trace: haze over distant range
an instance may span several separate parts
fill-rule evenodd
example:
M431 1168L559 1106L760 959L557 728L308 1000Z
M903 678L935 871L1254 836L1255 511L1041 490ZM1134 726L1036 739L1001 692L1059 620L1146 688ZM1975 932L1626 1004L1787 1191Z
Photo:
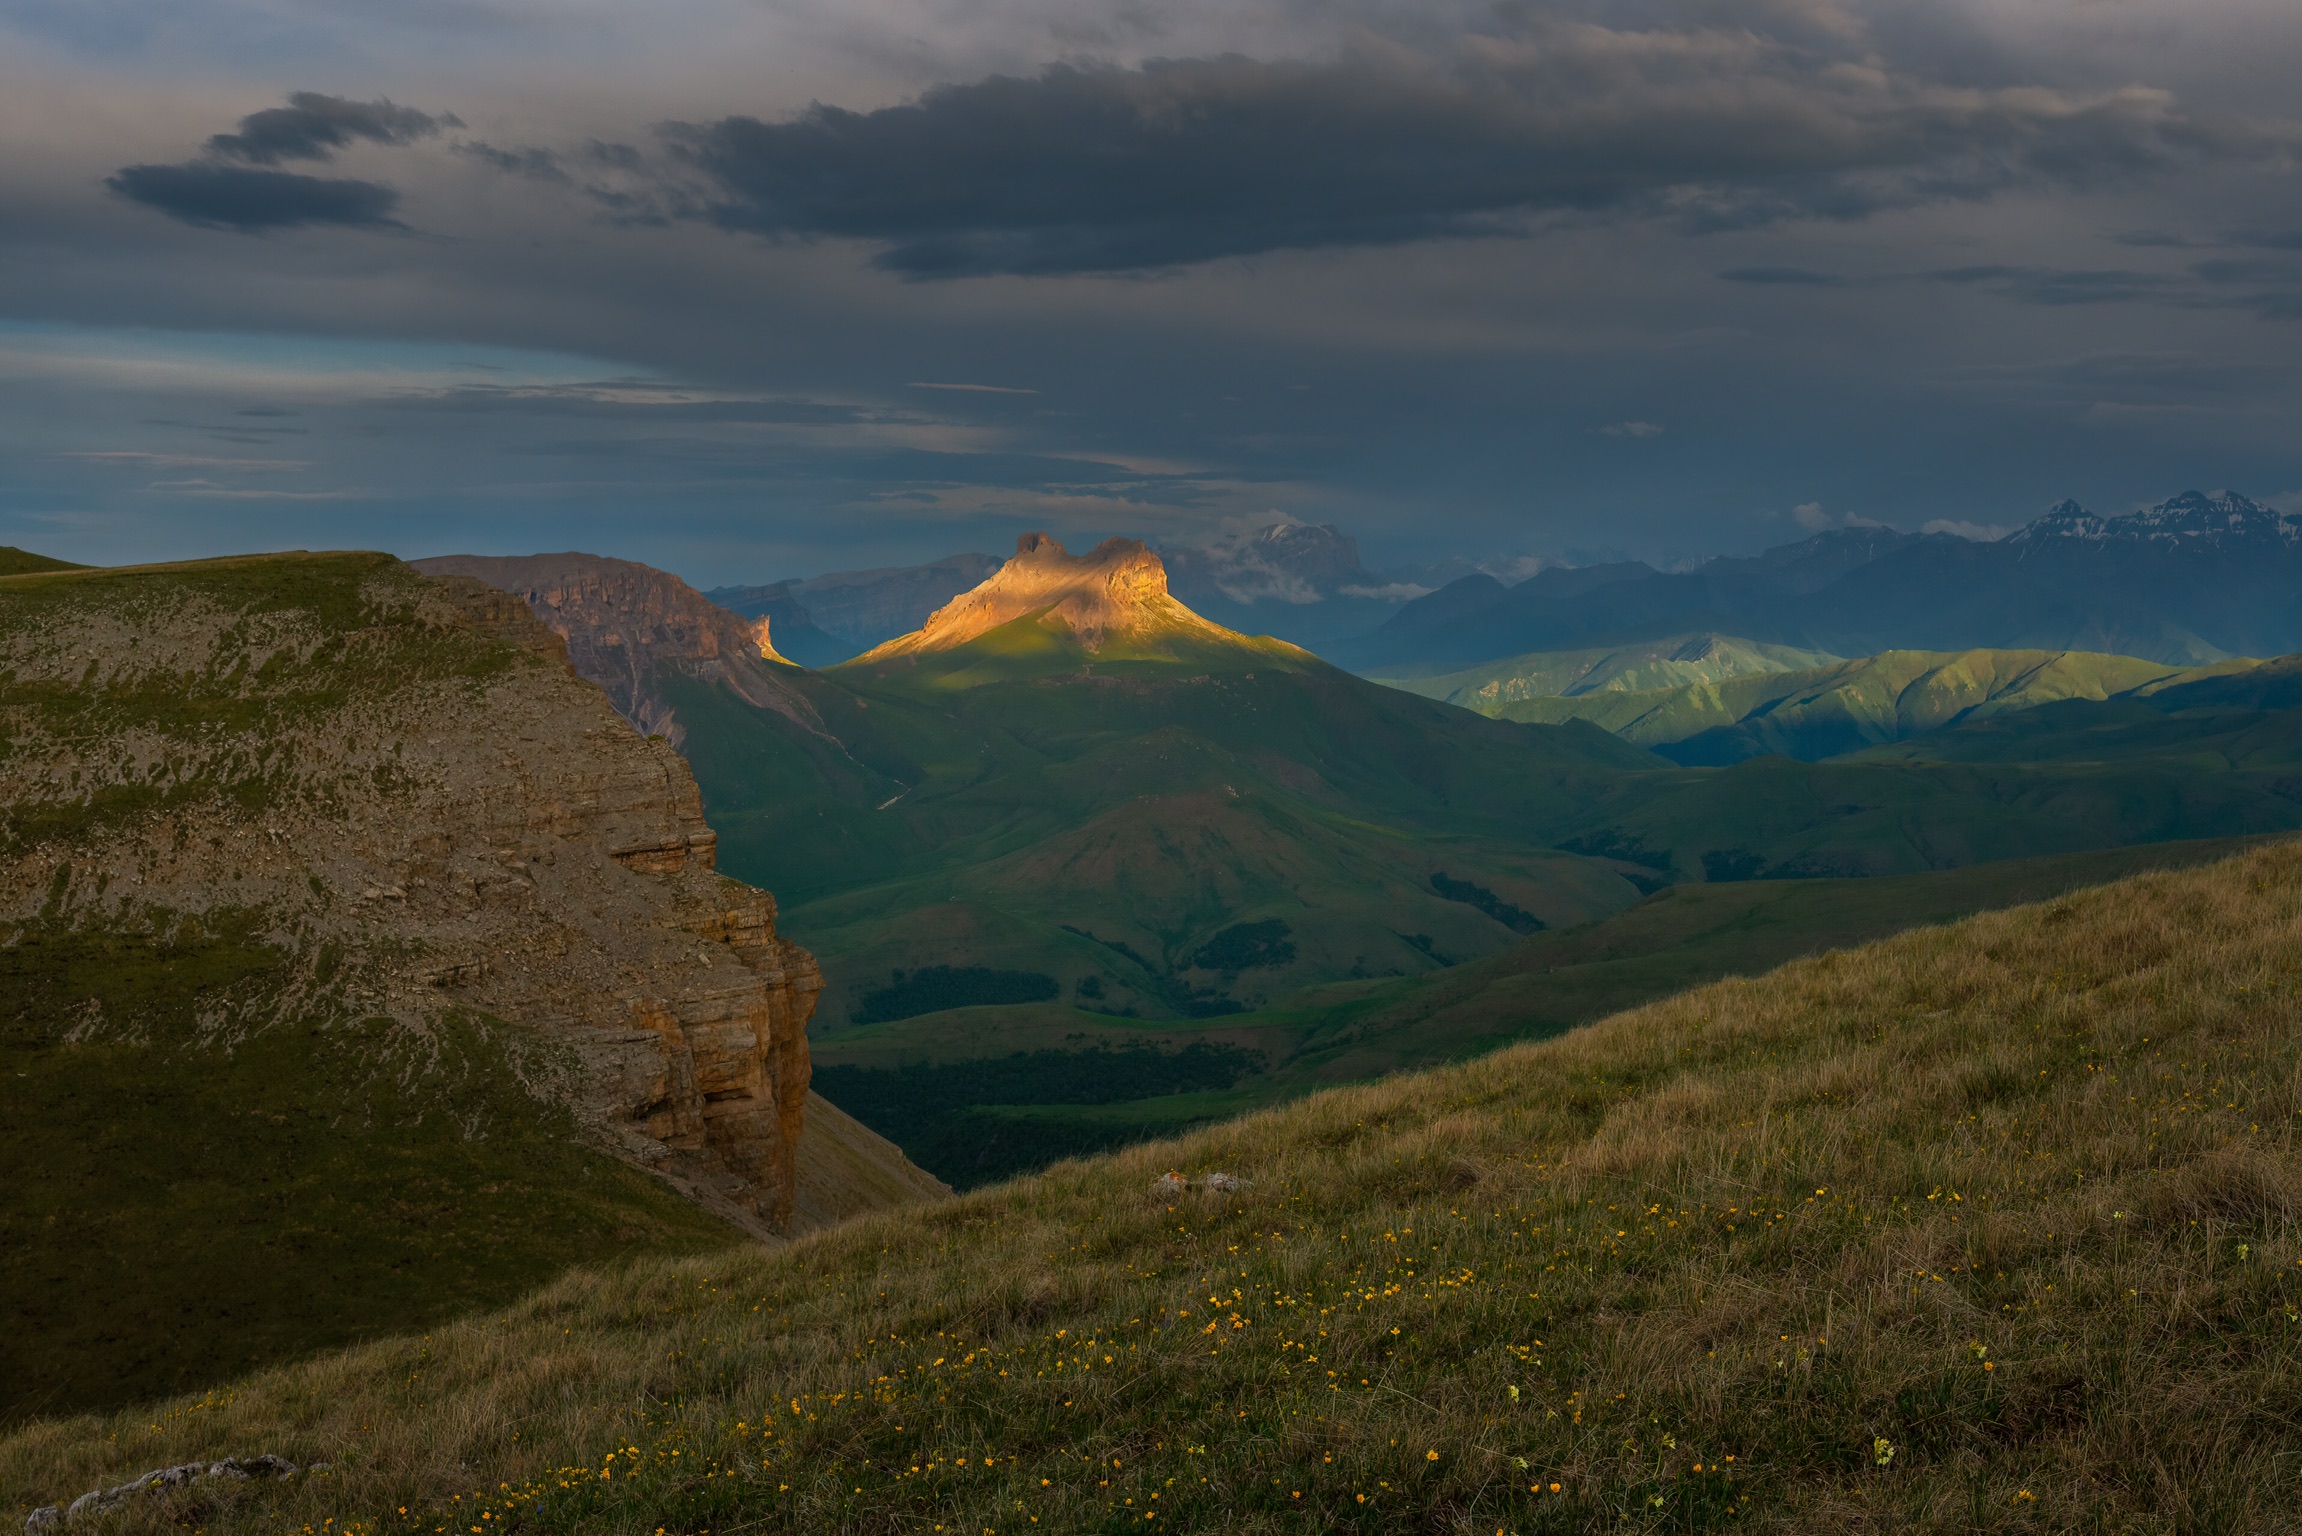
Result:
M651 562L712 588L1008 546L1031 527L1083 548L1114 532L1179 550L1280 514L1349 530L1378 573L1518 555L1655 561L1750 552L1853 521L2007 529L2067 495L2106 512L2226 484L2286 510L2302 507L2302 193L2301 10L2284 0L1687 0L1288 4L673 0L641 8L547 0L187 0L175 6L0 0L0 541L104 563L286 546L509 553L575 547Z

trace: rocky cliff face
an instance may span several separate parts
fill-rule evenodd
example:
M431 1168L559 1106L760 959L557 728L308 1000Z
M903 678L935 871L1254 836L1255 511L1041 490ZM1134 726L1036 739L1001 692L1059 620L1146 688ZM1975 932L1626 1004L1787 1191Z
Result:
M719 606L676 577L645 565L586 554L566 553L516 557L445 556L415 562L416 568L432 575L467 577L516 595L565 642L577 673L602 687L619 712L648 734L660 734L678 746L685 729L660 688L660 675L667 668L722 683L750 703L777 712L820 734L823 726L811 704L767 663L787 663L772 644L771 621L765 616L746 618Z
M1183 636L1220 643L1244 638L1206 620L1170 595L1161 558L1137 540L1110 538L1084 556L1073 556L1047 534L1034 532L1020 536L1016 555L978 586L937 610L917 632L890 640L857 659L860 665L955 648L1016 620L1031 617L1064 630L1088 651L1101 650L1113 641Z
M291 980L258 999L217 998L200 1023L220 1048L261 1030L381 1019L408 1041L460 1010L527 1025L542 1041L527 1070L531 1090L571 1107L595 1139L755 1231L781 1230L794 1216L809 1073L805 1030L822 978L809 954L777 935L774 898L718 874L694 779L670 744L631 731L598 690L571 674L566 648L519 600L470 580L426 578L383 556L300 556L7 579L0 598L0 931L59 924L154 932L223 909L258 914L263 941L294 956ZM760 667L750 641L702 616L731 682ZM624 648L653 645L695 616L668 600ZM816 1215L837 1214L838 1196L817 1193Z

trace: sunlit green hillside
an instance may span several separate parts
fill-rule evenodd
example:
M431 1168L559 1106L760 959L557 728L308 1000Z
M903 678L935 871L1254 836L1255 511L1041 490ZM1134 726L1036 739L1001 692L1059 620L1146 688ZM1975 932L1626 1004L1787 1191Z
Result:
M987 1189L929 1213L862 1220L789 1248L613 1268L561 1282L506 1312L359 1349L130 1414L29 1427L0 1442L0 1496L19 1513L160 1466L264 1449L329 1470L280 1482L210 1480L107 1516L110 1531L578 1532L1089 1531L2272 1531L2290 1526L2302 1449L2302 1248L2292 1218L2302 1194L2302 853L2283 846L2189 873L2158 874L1721 983L1476 1063L1331 1092L1190 1136Z
M1723 766L1772 753L1812 761L1921 736L1948 726L2065 701L2142 697L2162 688L2247 671L2251 660L2186 669L2130 657L2072 652L1980 650L1955 653L1894 651L1856 660L1764 670L1749 668L1663 686L1610 684L1599 688L1549 688L1565 671L1529 667L1522 687L1457 688L1449 699L1499 718L1546 723L1584 719L1682 764ZM1398 685L1429 693L1431 684L1416 680Z
M1830 653L1713 634L1690 634L1635 644L1526 654L1434 676L1377 677L1386 684L1501 718L1523 718L1508 711L1523 701L1578 697L1600 692L1642 694L1671 691L1734 679L1816 669L1841 660Z

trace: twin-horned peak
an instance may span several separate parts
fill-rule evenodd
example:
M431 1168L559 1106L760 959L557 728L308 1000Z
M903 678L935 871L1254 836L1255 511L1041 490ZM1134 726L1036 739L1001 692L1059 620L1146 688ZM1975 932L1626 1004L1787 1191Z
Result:
M1086 651L1098 651L1115 642L1184 638L1216 643L1245 643L1247 639L1200 616L1168 593L1167 573L1159 557L1140 541L1114 537L1082 556L1072 556L1047 533L1033 532L1019 537L1016 555L983 583L937 610L919 630L887 642L858 659L866 663L957 648L1026 617L1067 631Z

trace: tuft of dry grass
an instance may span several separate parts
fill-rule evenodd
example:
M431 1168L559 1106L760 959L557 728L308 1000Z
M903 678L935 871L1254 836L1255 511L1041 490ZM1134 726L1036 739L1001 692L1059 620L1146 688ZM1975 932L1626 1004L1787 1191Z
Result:
M198 1485L85 1528L470 1532L1341 1530L2251 1531L2293 1528L2302 1481L2302 1150L2302 849L2279 845L2202 870L2155 874L1714 985L1469 1065L1327 1093L1180 1140L1059 1167L934 1209L863 1220L791 1246L574 1275L506 1311L279 1370L139 1412L34 1425L0 1440L0 1495L20 1510L190 1457L273 1451L332 1468L280 1484ZM1150 1182L1164 1169L1244 1173L1246 1193L1157 1198Z

